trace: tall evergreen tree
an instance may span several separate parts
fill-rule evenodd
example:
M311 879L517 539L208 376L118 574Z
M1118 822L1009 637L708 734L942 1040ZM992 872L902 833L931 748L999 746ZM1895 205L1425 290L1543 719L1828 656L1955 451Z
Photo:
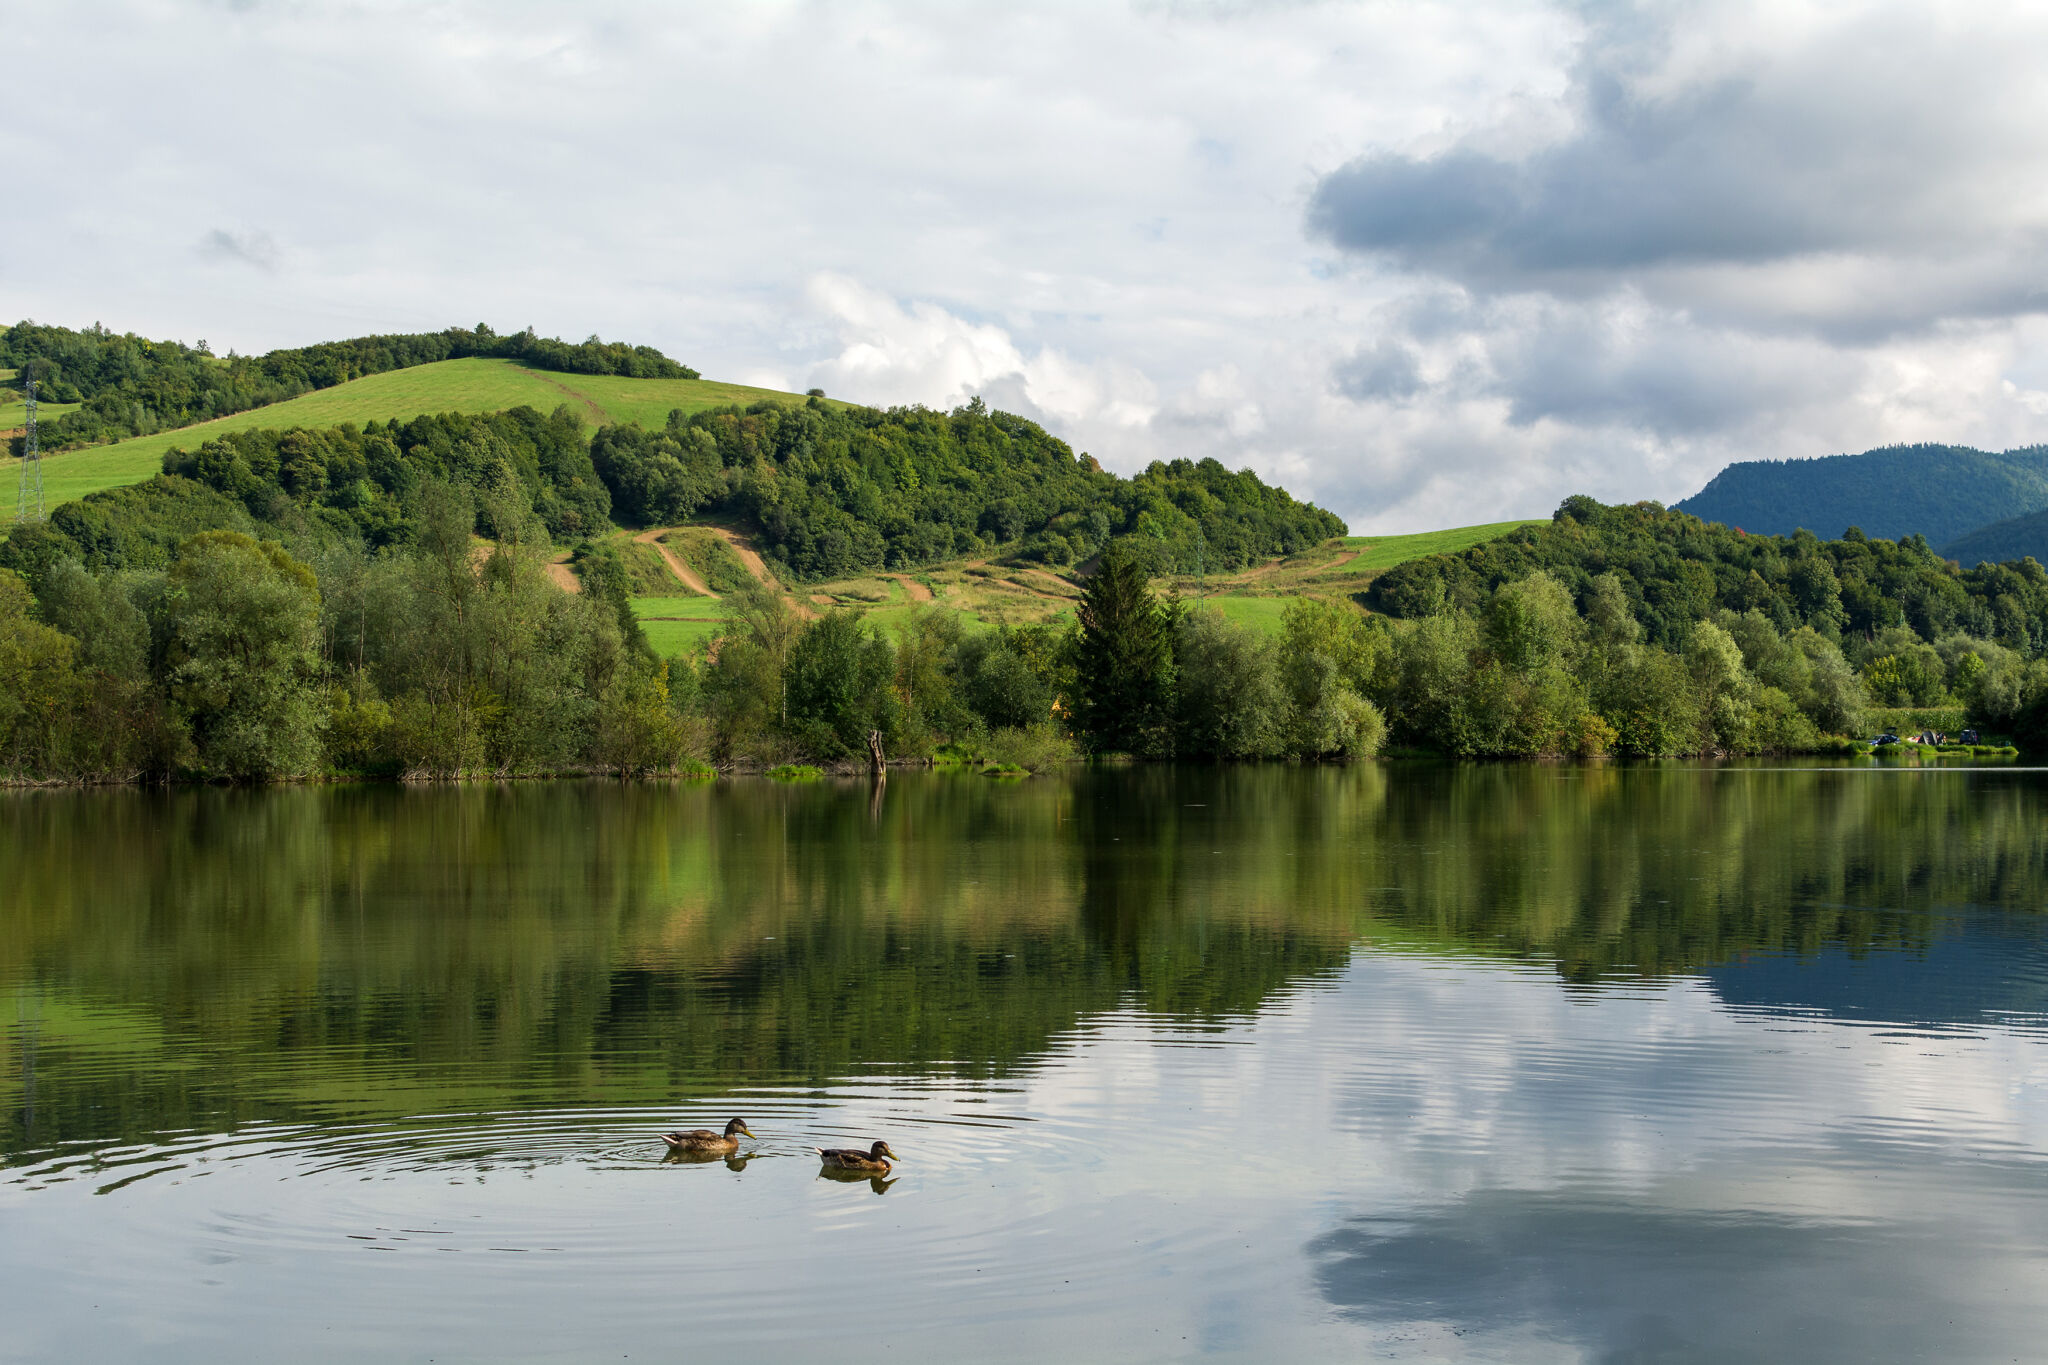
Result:
M1153 754L1165 751L1171 714L1173 613L1153 596L1139 561L1118 544L1104 552L1098 571L1089 581L1078 611L1076 725L1092 751Z

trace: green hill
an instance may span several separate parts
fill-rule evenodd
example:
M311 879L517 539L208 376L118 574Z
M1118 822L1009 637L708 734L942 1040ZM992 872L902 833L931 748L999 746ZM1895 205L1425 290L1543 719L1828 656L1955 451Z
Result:
M1364 596L1368 605L1391 616L1422 619L1452 608L1478 611L1496 589L1542 569L1557 579L1585 607L1593 602L1599 578L1609 577L1650 640L1666 649L1682 650L1695 624L1721 611L1760 612L1784 631L1807 625L1829 637L1869 636L1904 624L1930 643L1958 631L2034 654L2048 641L2048 572L2005 563L1956 569L1917 536L1893 542L1857 534L1822 542L1807 531L1788 538L1753 534L1651 504L1609 507L1581 495L1565 500L1549 523L1534 524L1460 553L1414 559L1376 576Z
M604 342L595 335L578 344L538 336L531 328L505 336L484 325L425 333L369 335L258 354L215 356L203 340L196 345L111 331L100 324L81 330L23 321L0 331L0 365L10 368L7 386L20 393L32 376L41 399L70 409L43 414L40 445L46 453L149 435L279 403L356 379L458 358L507 359L533 370L591 376L696 379L699 373L648 346ZM18 432L10 442L9 454L21 455Z
M2048 563L2048 509L2006 519L1981 527L1941 547L1939 553L1967 568L1986 562L2001 563L2032 557L2038 562Z
M1935 544L1945 544L2000 519L2048 508L2048 445L1993 453L1966 447L1927 444L1879 448L1862 454L1787 461L1747 461L1727 466L1699 493L1674 505L1676 510L1753 533L1788 535L1801 528L1822 536L1837 536L1853 525L1870 537L1897 540L1919 533Z
M1332 565L1332 571L1360 575L1373 574L1412 560L1439 554L1453 554L1499 538L1524 526L1543 524L1540 520L1523 519L1399 535L1346 537L1342 543L1345 551L1357 551L1353 554L1340 554L1339 561Z
M588 426L629 421L660 428L671 409L691 413L709 408L767 400L802 404L802 396L702 379L648 379L540 371L506 359L467 358L389 371L204 423L109 444L44 456L45 505L53 507L99 490L141 482L161 472L164 454L171 449L194 450L207 441L232 432L402 420L429 413L489 413L527 405L544 412L567 403ZM0 485L12 491L20 461L0 458Z

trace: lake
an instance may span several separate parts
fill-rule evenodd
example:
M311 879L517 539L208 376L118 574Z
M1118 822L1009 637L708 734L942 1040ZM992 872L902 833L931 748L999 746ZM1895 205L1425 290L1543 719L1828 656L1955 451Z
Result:
M1968 1361L2040 1358L2048 1301L2048 772L1793 765L1448 765L1400 762L1339 768L1130 767L1006 782L941 771L815 784L580 784L0 793L0 1360L924 1360ZM669 1162L659 1134L741 1116L757 1135L733 1161ZM901 1158L889 1181L824 1179L810 1149L883 1139Z

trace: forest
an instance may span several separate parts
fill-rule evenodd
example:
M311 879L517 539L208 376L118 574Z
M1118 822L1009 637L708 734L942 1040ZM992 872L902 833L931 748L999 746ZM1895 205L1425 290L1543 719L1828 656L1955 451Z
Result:
M2032 512L1991 523L1938 548L1939 553L1966 566L2026 559L2048 560L2048 512Z
M1743 461L1727 466L1698 493L1676 504L1677 510L1756 533L1789 535L1800 528L1835 536L1854 524L1874 538L1901 539L1917 533L1954 558L1950 543L1995 521L2048 507L2048 448L2038 446L1995 452L1957 446L1918 443L1813 459Z
M161 477L73 502L0 541L0 772L35 780L647 773L799 763L975 759L1026 772L1079 757L1327 760L1392 751L1487 757L1843 752L1885 708L1938 707L2031 745L2048 742L2048 573L2032 561L1959 570L1920 541L1753 536L1660 507L1567 499L1549 523L1382 572L1356 600L1300 597L1270 635L1154 586L1162 573L1262 561L1342 531L1336 518L1212 461L1158 463L1130 480L1107 474L1027 421L970 404L950 412L846 410L816 403L792 410L764 404L587 435L569 409L426 417L359 428L240 432L167 454ZM625 568L601 532L710 511L746 524L789 579L984 552L1083 566L1085 593L1072 621L995 630L933 606L886 630L850 611L805 618L779 592L754 584L728 595L722 633L694 657L658 659L639 634ZM584 592L563 593L544 572L559 547L573 548Z
M1788 537L1749 534L1650 503L1609 506L1577 496L1563 503L1550 523L1526 527L1460 554L1410 561L1373 580L1366 602L1376 610L1400 617L1424 617L1447 605L1473 609L1500 585L1544 569L1584 606L1597 576L1611 573L1652 643L1678 649L1695 623L1721 610L1758 611L1782 632L1808 626L1828 638L1864 637L1905 625L1927 642L1958 633L1987 640L2032 659L2048 648L2048 571L2030 560L1961 569L1935 553L1919 535L1896 541L1871 539L1852 526L1840 540L1822 541L1804 530Z
M949 413L802 408L796 421L769 404L671 421L661 434L609 427L589 438L571 411L432 416L366 427L231 433L167 455L159 478L67 503L0 541L12 628L0 767L19 775L261 778L335 772L432 774L671 769L690 762L846 758L879 730L892 754L915 756L958 742L1042 763L1069 751L1073 735L1054 721L1072 647L1042 631L970 633L958 615L934 611L902 640L884 639L851 615L804 622L775 593L742 594L714 659L656 660L642 640L617 552L595 543L618 506L663 516L709 508L751 521L778 568L794 579L845 565L907 564L967 552L1027 554L1062 564L1110 549L1138 580L1184 562L1245 562L1317 543L1344 529L1331 515L1212 462L1158 464L1130 481L1106 473L1027 422L971 404ZM573 547L586 592L565 596L541 568L559 544ZM1191 752L1228 749L1220 723L1183 720L1176 743ZM681 469L711 491L667 503L660 479ZM1303 754L1360 747L1350 729L1325 738ZM684 466L672 450L711 454Z
M577 345L536 336L530 328L504 337L485 326L423 334L370 336L272 352L257 357L214 357L203 340L193 346L116 333L99 326L76 330L21 321L0 333L0 368L16 369L16 390L32 375L41 401L82 405L39 426L40 445L47 452L177 428L268 405L373 374L465 357L499 357L537 368L573 373L656 378L697 378L697 373L649 347L603 342L595 336ZM10 449L19 456L23 438L16 436Z
M1242 471L1233 473L1214 460L1157 462L1131 480L1119 479L1025 418L986 409L977 398L947 414L922 408L784 407L768 403L673 417L662 432L618 425L597 432L591 458L613 496L614 515L624 524L651 527L702 514L735 518L756 530L765 555L798 580L834 578L871 567L904 568L1005 548L1040 562L1062 567L1089 559L1113 538L1130 538L1156 572L1233 569L1305 549L1345 532L1340 519Z
M45 527L19 530L0 556L9 565L70 553L91 567L125 567L159 520L190 529L221 512L217 493L278 535L361 538L377 549L410 539L410 507L422 482L439 479L468 488L478 502L478 534L495 540L504 517L532 513L565 546L622 525L639 528L705 515L746 527L780 577L801 583L883 568L900 570L971 555L1012 554L1061 567L1085 561L1113 540L1126 541L1154 573L1232 569L1309 548L1345 531L1342 521L1245 471L1231 472L1213 460L1159 462L1129 480L1106 472L1029 421L971 403L955 410L834 408L816 401L793 409L767 402L673 418L662 431L608 425L589 435L566 406L545 417L528 407L490 415L443 414L384 424L229 433L166 455L158 486L110 490L58 507ZM231 515L222 528L248 529Z

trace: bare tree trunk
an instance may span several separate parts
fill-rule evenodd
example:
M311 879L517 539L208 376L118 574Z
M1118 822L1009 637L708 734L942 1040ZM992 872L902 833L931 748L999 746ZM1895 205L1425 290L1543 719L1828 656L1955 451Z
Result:
M871 770L878 774L884 773L886 768L886 760L882 743L882 736L879 730L870 730L867 739L870 757Z

